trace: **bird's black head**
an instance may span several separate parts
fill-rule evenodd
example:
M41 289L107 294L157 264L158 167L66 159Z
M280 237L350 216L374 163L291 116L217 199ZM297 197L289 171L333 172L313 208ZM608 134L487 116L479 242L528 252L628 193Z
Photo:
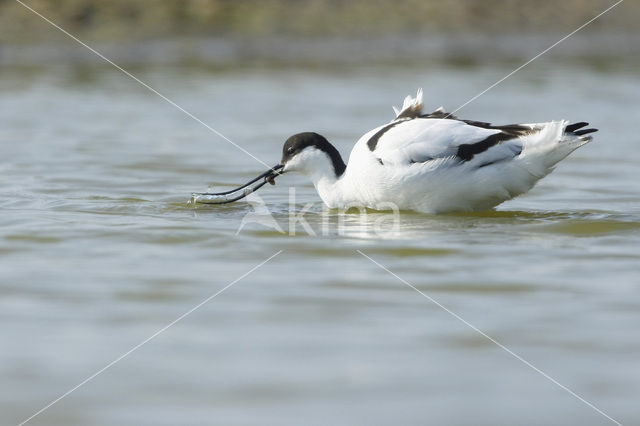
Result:
M307 148L311 147L321 151L327 154L331 160L336 176L341 176L346 168L345 164L337 149L321 135L313 132L306 132L296 134L288 138L284 143L281 164L285 166L287 162Z

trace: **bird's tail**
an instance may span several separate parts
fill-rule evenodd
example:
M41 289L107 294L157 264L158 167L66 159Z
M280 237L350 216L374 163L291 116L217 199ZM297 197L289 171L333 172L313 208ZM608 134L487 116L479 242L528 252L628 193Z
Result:
M566 121L563 121L562 132L558 143L558 147L556 150L562 156L556 162L563 159L573 151L589 142L594 138L589 134L595 132L599 129L591 128L585 128L589 123L585 122L581 122L570 124Z
M590 133L598 131L592 128L582 129L589 124L584 122L570 124L565 120L544 123L530 124L529 126L539 131L523 137L524 144L523 157L528 158L542 168L537 172L543 175L547 173L560 161L566 157L575 150L592 140ZM535 161L536 158L543 161Z
M586 122L579 122L577 123L569 124L565 126L563 131L563 135L572 140L577 139L584 141L586 143L592 140L592 136L585 136L598 131L598 129L592 128L584 128L590 124Z

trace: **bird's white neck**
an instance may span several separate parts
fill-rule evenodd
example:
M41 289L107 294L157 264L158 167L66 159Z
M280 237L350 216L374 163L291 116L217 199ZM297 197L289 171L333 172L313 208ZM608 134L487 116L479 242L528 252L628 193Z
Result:
M341 205L342 197L343 193L342 188L342 183L344 175L344 163L342 163L342 174L338 176L334 162L325 152L315 149L306 149L295 157L290 163L285 166L285 170L297 171L305 175L311 180L324 203L331 208Z
M310 177L319 195L325 204L330 208L336 208L343 204L341 201L343 196L342 183L342 179L335 176L335 172L330 174L326 174L322 176L318 176Z
M342 193L341 188L341 177L337 176L334 170L333 165L330 161L313 161L315 162L310 162L303 172L311 180L324 203L331 208L338 206L340 197Z

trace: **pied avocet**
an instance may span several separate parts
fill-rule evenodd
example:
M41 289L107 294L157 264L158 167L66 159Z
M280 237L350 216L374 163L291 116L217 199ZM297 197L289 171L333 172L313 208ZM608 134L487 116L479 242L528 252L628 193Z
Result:
M321 135L311 132L296 134L285 140L281 163L246 184L233 190L219 193L194 194L194 201L217 204L239 200L268 182L273 183L276 176L288 172L296 171L306 175L311 179L324 203L330 208L364 207L379 210L388 210L391 204L401 210L412 210L429 213L486 210L528 191L539 180L552 171L555 165L573 151L591 140L590 134L598 129L584 129L586 122L571 124L565 120L531 124L493 125L489 123L460 119L445 112L442 107L431 113L423 114L422 90L419 90L415 99L408 95L401 109L394 108L396 115L395 119L370 131L360 138L351 151L349 163L345 164L338 150Z

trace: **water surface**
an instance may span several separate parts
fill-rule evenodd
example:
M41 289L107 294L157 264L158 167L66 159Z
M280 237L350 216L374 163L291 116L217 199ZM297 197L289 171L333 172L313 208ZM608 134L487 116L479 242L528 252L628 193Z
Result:
M282 253L29 422L34 425L315 424L609 424L608 420L358 253L364 253L622 423L639 425L640 357L640 144L637 138L639 78L635 64L558 63L541 59L460 111L461 116L500 123L565 119L590 122L599 129L594 142L578 150L529 193L487 213L434 216L404 212L396 230L385 214L325 211L311 185L301 176L287 175L258 193L284 232L251 222L237 232L245 215L254 211L250 203L195 207L187 203L190 192L241 183L265 169L260 163L114 69L99 66L7 68L0 71L0 323L0 410L4 424L17 424L272 255ZM407 66L349 66L332 68L260 66L220 69L202 66L158 66L132 69L139 77L269 165L278 163L282 141L298 131L317 131L333 141L345 156L360 134L392 118L391 105L423 86L426 106L453 109L519 65L508 62L467 66L432 62ZM290 229L289 186L296 186L293 213L305 213L309 228Z

